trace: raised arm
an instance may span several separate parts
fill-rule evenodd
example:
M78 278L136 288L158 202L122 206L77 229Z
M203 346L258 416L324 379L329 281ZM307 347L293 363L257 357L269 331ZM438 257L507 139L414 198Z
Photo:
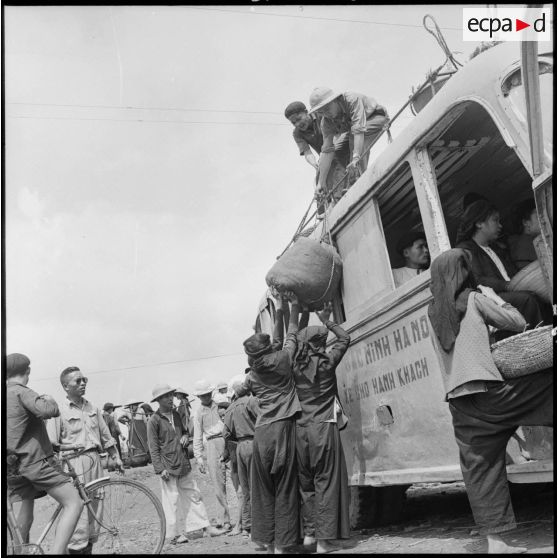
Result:
M302 312L301 312L298 326L298 330L300 331L308 326L309 320L309 310L307 306L303 304L302 308Z
M274 327L272 346L273 351L277 351L282 349L284 340L283 329L284 314L284 310L283 306L284 302L282 295L277 298L276 303L276 313Z
M297 348L297 340L296 335L299 329L298 318L299 318L300 308L299 302L297 296L293 293L289 293L289 299L292 305L291 308L289 324L287 335L284 345L283 350L287 351L292 362Z
M339 363L348 349L350 342L350 337L344 329L334 322L329 320L329 318L332 312L332 303L327 303L322 311L316 314L322 323L331 331L335 334L337 338L333 345L328 352L328 356L332 365L336 367Z

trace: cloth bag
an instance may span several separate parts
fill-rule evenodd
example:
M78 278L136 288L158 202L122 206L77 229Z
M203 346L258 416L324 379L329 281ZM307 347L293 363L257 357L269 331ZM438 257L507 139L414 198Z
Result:
M329 245L316 240L303 237L299 237L289 249L279 258L268 272L265 279L268 286L274 288L281 293L288 291L294 292L302 303L308 305L311 310L321 309L324 303L332 300L337 289L342 275L342 260L334 248Z

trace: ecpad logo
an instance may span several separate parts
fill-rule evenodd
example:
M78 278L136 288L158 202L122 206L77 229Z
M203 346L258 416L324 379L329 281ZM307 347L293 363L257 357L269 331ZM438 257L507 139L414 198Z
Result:
M484 41L488 40L511 41L550 41L550 28L552 24L552 18L550 8L497 8L480 7L476 8L463 8L463 41Z

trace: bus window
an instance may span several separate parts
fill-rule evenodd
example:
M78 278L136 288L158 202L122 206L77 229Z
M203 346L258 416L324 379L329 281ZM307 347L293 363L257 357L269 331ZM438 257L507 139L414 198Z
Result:
M429 267L430 259L422 220L410 167L408 163L404 163L399 168L394 177L382 188L377 200L382 225L390 264L394 287L398 288L420 274Z
M530 176L514 150L507 146L496 126L484 108L473 102L469 102L463 114L447 129L439 136L431 141L428 146L429 155L435 170L438 191L451 246L455 246L458 227L465 205L479 198L484 198L499 208L505 236L511 234L515 207L521 202L533 196Z
M383 234L375 200L372 199L366 203L347 225L336 234L334 239L336 247L343 261L343 274L340 291L342 302L342 306L334 300L334 311L337 305L336 318L345 314L347 319L357 314L359 307L393 288L393 281L389 266L389 261L385 246Z

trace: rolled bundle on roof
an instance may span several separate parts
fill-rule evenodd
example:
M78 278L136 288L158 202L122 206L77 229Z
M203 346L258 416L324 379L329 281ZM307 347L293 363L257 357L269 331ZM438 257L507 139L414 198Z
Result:
M332 300L337 289L342 275L342 261L335 249L331 246L310 238L300 237L276 262L266 275L266 283L281 293L291 291L295 293L301 303L308 305L311 310L322 308L324 303Z

